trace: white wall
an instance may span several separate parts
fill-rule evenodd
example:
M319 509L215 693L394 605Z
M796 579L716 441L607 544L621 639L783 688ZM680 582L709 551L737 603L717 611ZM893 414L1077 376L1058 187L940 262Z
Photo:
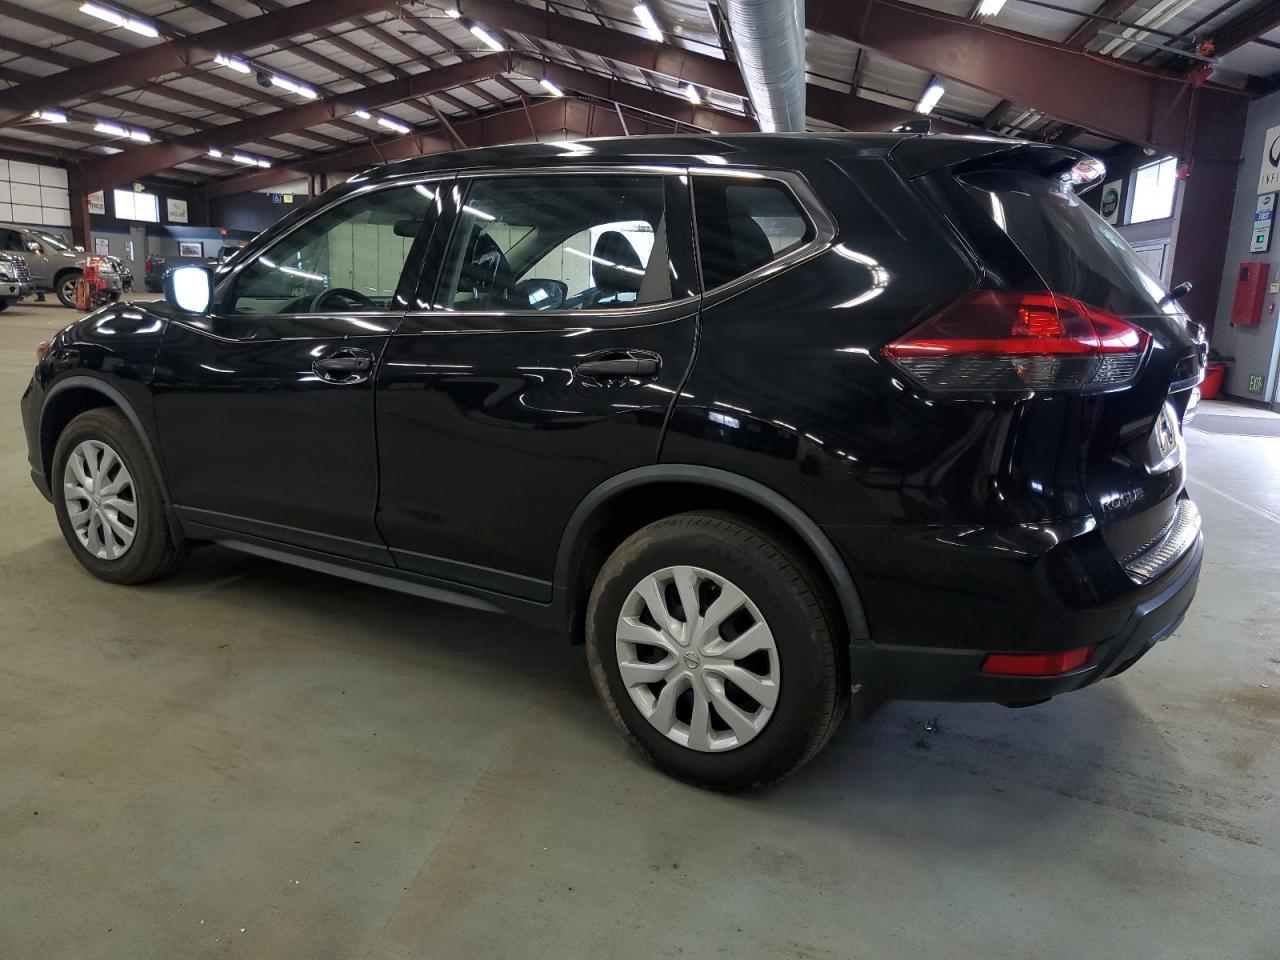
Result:
M71 222L67 175L63 168L21 161L0 159L0 222L11 222L23 224L56 227L69 227Z

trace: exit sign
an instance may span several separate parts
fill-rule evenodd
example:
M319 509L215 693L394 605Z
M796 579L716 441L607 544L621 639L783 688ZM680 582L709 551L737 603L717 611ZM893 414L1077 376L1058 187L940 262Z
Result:
M1263 376L1260 374L1253 374L1249 376L1247 383L1247 389L1249 393L1259 394L1262 392L1263 384Z

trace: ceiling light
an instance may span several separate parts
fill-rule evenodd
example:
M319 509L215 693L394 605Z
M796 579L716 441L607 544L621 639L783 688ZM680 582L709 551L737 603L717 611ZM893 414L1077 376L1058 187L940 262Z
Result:
M127 18L122 14L110 9L91 2L85 2L80 7L81 12L112 24L117 27L123 27Z
M132 18L126 18L123 26L127 29L138 34L151 38L159 38L159 33L156 27L150 23Z
M483 27L477 24L472 24L469 29L472 34L492 49L496 51L500 51L504 50L504 45Z
M655 19L645 4L641 3L636 5L634 9L634 13L644 28L649 37L656 42L663 42L664 36Z
M217 148L212 148L207 151L207 155L214 158L220 158L223 156L223 152Z
M236 153L231 158L236 162L246 165L257 166L257 160L244 154Z
M265 168L271 168L271 162L265 159L259 158L255 162L258 167Z
M32 113L32 118L53 123L66 123L68 119L66 114L60 111L52 110L39 110Z
M371 115L367 110L359 109L355 111L353 115L360 119L367 120L371 120Z
M685 97L694 105L699 105L702 103L702 99L696 88L691 85L687 85L683 92Z
M380 115L377 119L377 123L382 126L386 127L402 134L406 134L410 132L410 127L402 123Z
M250 74L252 71L249 65L244 61L238 58L219 53L215 55L215 62L219 65L244 74Z
M455 8L451 7L449 8L445 8L443 12L451 19L459 19L461 15L460 11Z
M545 78L540 80L541 85L552 97L563 97L564 95L563 91L552 82Z
M147 131L135 128L128 131L127 135L129 139L141 142L151 142L151 136Z
M995 16L1004 7L1006 0L981 0L977 12L978 17L988 17Z
M926 114L930 114L941 98L944 92L944 88L940 83L933 81L929 85L923 94L915 109L917 113Z
M318 95L314 89L306 85L287 77L272 74L270 78L271 84L291 92L309 99L316 99Z
M100 121L95 124L94 131L101 133L121 137L128 137L128 131L123 127L117 124L107 121Z

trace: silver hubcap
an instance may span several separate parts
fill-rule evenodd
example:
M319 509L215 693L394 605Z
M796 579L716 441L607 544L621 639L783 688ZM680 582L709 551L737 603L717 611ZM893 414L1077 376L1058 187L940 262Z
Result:
M76 279L72 278L64 281L62 288L62 294L64 299L68 301L73 301L75 296Z
M133 481L123 461L113 449L101 441L87 440L74 447L64 470L64 496L68 519L81 545L97 558L108 560L118 559L128 551L135 537L137 526L137 501Z
M700 567L676 566L662 569L644 578L628 595L617 622L616 655L621 677L633 702L652 726L672 741L701 752L719 752L742 746L758 736L772 716L779 695L780 667L775 640L761 613L749 597L726 579Z

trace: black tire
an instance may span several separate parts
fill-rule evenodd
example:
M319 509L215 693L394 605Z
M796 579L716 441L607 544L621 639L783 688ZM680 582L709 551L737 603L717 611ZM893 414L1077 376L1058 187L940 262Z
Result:
M50 479L58 521L65 539L79 562L98 578L118 584L138 584L162 578L172 570L184 555L172 536L159 482L141 441L125 416L116 408L98 408L80 414L70 422L59 437L55 448ZM116 453L131 476L137 515L132 543L118 559L104 559L94 555L81 543L68 516L66 500L62 493L67 462L76 446L87 440L102 441Z
M604 563L591 593L586 618L587 657L594 684L612 718L637 753L660 770L698 786L720 790L742 790L781 780L812 758L828 741L849 707L850 689L848 649L826 580L782 539L735 515L698 512L672 516L646 526L623 542ZM644 578L668 566L697 566L721 576L745 592L762 614L775 640L780 671L777 706L759 733L742 745L718 752L702 752L679 744L651 725L624 686L615 649L618 617L629 594Z
M70 270L60 273L54 280L54 291L60 303L66 308L75 308L74 289L75 284L83 272L79 270Z
M15 301L4 300L0 300L0 312L7 310L10 305Z

